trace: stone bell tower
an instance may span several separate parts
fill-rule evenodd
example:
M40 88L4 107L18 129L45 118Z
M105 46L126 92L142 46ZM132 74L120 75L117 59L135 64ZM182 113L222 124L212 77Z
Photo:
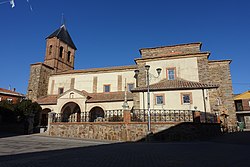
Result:
M63 24L62 26L46 38L47 41L46 46L46 51L44 64L45 64L53 68L54 68L55 72L62 71L73 70L74 68L74 58L75 52L77 49L72 40L67 30L65 25Z
M59 28L46 38L46 49L45 58L44 62L36 63L30 65L30 76L28 86L27 96L29 100L35 101L40 97L45 96L47 95L48 85L50 75L58 72L72 70L74 69L74 64L75 52L77 49L72 40L67 30L65 25L63 24Z

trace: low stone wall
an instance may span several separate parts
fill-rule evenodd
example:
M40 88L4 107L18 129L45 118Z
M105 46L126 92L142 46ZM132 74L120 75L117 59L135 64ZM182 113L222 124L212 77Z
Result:
M161 131L161 132L153 134L151 137L151 141L162 141L166 142L171 141L187 141L202 140L206 140L208 139L222 134L221 130L220 125L219 123L197 123L189 122L185 122L177 125L169 128L169 129Z
M128 123L120 122L93 122L89 123L85 122L80 122L82 123L51 123L50 126L49 131L49 135L53 136L64 137L80 138L87 139L108 140L119 141L135 141L139 140L143 138L147 135L147 123L145 122L132 122ZM151 129L153 133L157 133L161 131L165 130L179 123L177 122L173 123L151 123Z

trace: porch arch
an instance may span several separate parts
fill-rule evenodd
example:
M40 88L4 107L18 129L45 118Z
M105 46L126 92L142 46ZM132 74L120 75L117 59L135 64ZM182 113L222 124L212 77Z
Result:
M39 121L39 125L42 126L47 126L48 124L48 115L50 111L51 113L51 109L47 108L45 108L45 110L44 108L40 114Z
M80 122L81 120L81 112L80 107L77 103L73 102L69 102L65 104L64 105L61 110L61 121L64 122Z
M89 114L90 112L90 122L94 122L95 119L99 117L105 118L104 117L104 111L101 107L97 106L95 107L94 107L90 110Z

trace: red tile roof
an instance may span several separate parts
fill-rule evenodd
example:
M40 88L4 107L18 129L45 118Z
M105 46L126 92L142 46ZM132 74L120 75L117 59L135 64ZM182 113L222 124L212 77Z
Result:
M44 104L42 105L49 104L57 104L57 97L59 96L55 95L49 95L42 97L37 100L38 105L39 104Z
M1 88L0 89L0 94L9 95L21 97L25 97L25 95L14 91Z
M87 103L102 102L109 102L120 101L124 101L125 96L125 92L123 91L114 92L96 93L87 93L86 91L82 91L84 95L88 96L88 98ZM57 104L57 98L59 98L59 96L55 95L48 95L43 97L42 97L37 100L38 103L41 104L45 105L48 104L48 105ZM129 101L133 100L133 94L131 92L127 92L127 100Z
M120 101L124 101L125 96L125 92L123 91L119 91L117 92L113 92L97 93L89 93L89 97L90 97L87 101L88 103L95 102L107 102ZM129 101L133 100L133 94L131 92L127 92L127 100Z
M149 87L150 91L154 91L171 90L179 90L196 89L205 89L218 88L219 86L220 85L213 84L209 84L197 82L182 80L183 79L170 80L164 79L159 82L154 84L151 84ZM146 86L144 87L139 87L132 89L132 92L143 92L147 91L147 87Z

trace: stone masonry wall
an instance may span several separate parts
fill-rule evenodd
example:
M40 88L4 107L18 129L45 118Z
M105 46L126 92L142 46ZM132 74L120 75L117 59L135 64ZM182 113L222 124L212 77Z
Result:
M219 114L225 113L229 115L228 121L228 125L230 126L234 126L236 122L236 118L235 107L233 97L233 93L231 76L230 71L230 61L210 61L209 64L209 70L210 80L212 83L219 84L219 89L215 90L209 92L210 99L211 109L215 111L219 111Z
M144 58L149 58L161 56L175 55L178 54L196 53L200 52L201 43L192 43L190 44L185 44L170 46L161 47L153 48L149 48L141 49L140 51L143 59Z
M139 73L136 79L138 81L136 81L138 85L135 86L141 87L146 86L146 72L145 67L146 63L144 62L137 62L137 68L139 71ZM137 109L141 108L140 107L140 100L139 93L133 93L134 108Z
M250 108L249 103L250 99L242 99L243 110L246 111L250 111Z
M47 95L48 88L49 76L53 73L53 69L50 67L41 63L36 63L38 64L32 64L30 68L30 77L28 87L27 97L31 100L36 102L37 98Z
M92 123L51 123L49 130L49 135L53 136L64 137L80 138L89 139L105 140L122 141L135 141L139 140L143 138L147 135L147 123L127 123L119 122L121 123L107 122L103 123L99 122L94 122ZM178 123L152 123L151 126L153 133L156 133L169 128L177 124Z
M197 58L198 67L199 81L199 82L208 83L209 83L210 79L209 74L209 69L207 55L206 56L202 56Z

